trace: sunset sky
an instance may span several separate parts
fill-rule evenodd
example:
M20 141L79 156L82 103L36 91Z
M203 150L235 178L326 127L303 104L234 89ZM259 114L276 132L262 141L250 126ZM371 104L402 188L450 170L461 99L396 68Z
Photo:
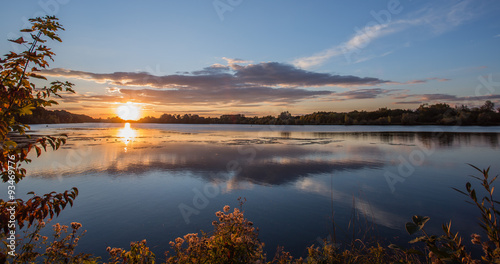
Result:
M421 104L443 102L452 105L482 105L486 99L500 105L500 0L444 0L430 1L408 0L364 1L216 0L106 1L49 0L31 1L2 1L0 15L0 54L6 54L9 50L19 51L22 47L6 40L18 38L27 18L44 15L56 15L67 30L60 33L63 43L48 43L57 55L44 74L50 79L74 82L77 94L65 96L55 108L105 118L114 115L120 104L129 102L142 108L142 115L159 116L163 113L180 114L188 113L209 116L240 113L249 116L276 115L283 111L298 115L321 111L375 110L381 107L415 109Z

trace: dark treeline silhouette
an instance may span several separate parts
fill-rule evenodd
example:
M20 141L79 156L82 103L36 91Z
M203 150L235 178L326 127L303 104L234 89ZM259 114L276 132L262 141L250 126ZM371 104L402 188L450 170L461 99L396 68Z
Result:
M148 116L132 122L137 123L167 123L190 124L251 124L274 125L500 125L500 108L496 109L491 101L487 101L480 107L470 108L464 105L453 107L441 102L433 105L423 104L415 110L389 109L383 108L373 111L329 112L317 112L310 114L294 116L287 111L277 116L247 117L241 114L229 115L223 115L219 117L204 117L194 114L175 115L171 114L164 114L159 117ZM43 109L35 109L32 115L23 117L23 122L34 124L45 123L62 123L95 122L119 123L126 122L118 117L113 117L105 119L95 119L85 115L77 115L61 110L51 111Z
M476 108L470 108L463 105L459 107L450 107L448 104L440 103L432 105L424 104L415 110L409 110L381 108L376 111L353 111L345 113L329 112L319 112L298 116L293 116L288 111L284 112L277 116L251 117L246 117L242 114L230 115L223 115L219 117L201 117L197 115L186 114L180 115L164 114L158 118L147 116L135 122L142 123L172 123L195 124L263 124L267 125L271 124L284 125L500 125L500 109L494 110L494 104L490 101L486 101L483 106ZM114 118L114 122L123 122L118 118Z
M75 114L68 112L64 110L47 110L41 107L38 107L33 110L31 115L24 115L19 117L20 122L30 124L45 124L68 123L77 123L92 122L96 122L96 119L86 115L79 114Z

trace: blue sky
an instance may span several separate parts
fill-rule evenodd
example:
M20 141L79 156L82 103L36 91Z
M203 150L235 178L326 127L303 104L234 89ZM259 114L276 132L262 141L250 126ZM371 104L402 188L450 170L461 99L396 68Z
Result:
M446 0L428 1L406 0L370 1L334 1L318 0L304 1L218 0L190 1L186 0L132 1L23 0L19 1L3 1L0 19L0 53L18 48L6 40L17 38L26 18L42 15L56 15L67 31L59 33L64 43L48 43L58 55L44 74L51 79L67 80L76 84L77 94L65 96L57 108L104 118L113 114L120 104L130 102L141 108L144 115L158 116L164 113L187 113L216 116L223 114L276 115L285 110L297 115L320 111L376 110L380 107L414 109L423 103L445 102L451 105L482 105L486 99L500 104L500 2L495 0Z

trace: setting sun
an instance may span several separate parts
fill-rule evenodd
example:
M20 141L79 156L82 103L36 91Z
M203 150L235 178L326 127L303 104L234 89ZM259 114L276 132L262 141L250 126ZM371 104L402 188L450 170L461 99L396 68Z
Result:
M118 117L124 120L137 120L140 118L140 114L141 110L139 106L132 104L134 103L127 102L129 103L122 104L116 109L116 113Z

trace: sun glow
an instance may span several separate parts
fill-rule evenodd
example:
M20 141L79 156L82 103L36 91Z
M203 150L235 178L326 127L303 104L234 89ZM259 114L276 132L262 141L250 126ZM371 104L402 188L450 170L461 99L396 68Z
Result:
M130 102L126 102L128 103L122 104L116 109L116 113L118 117L124 120L136 120L140 119L141 111L140 107Z

